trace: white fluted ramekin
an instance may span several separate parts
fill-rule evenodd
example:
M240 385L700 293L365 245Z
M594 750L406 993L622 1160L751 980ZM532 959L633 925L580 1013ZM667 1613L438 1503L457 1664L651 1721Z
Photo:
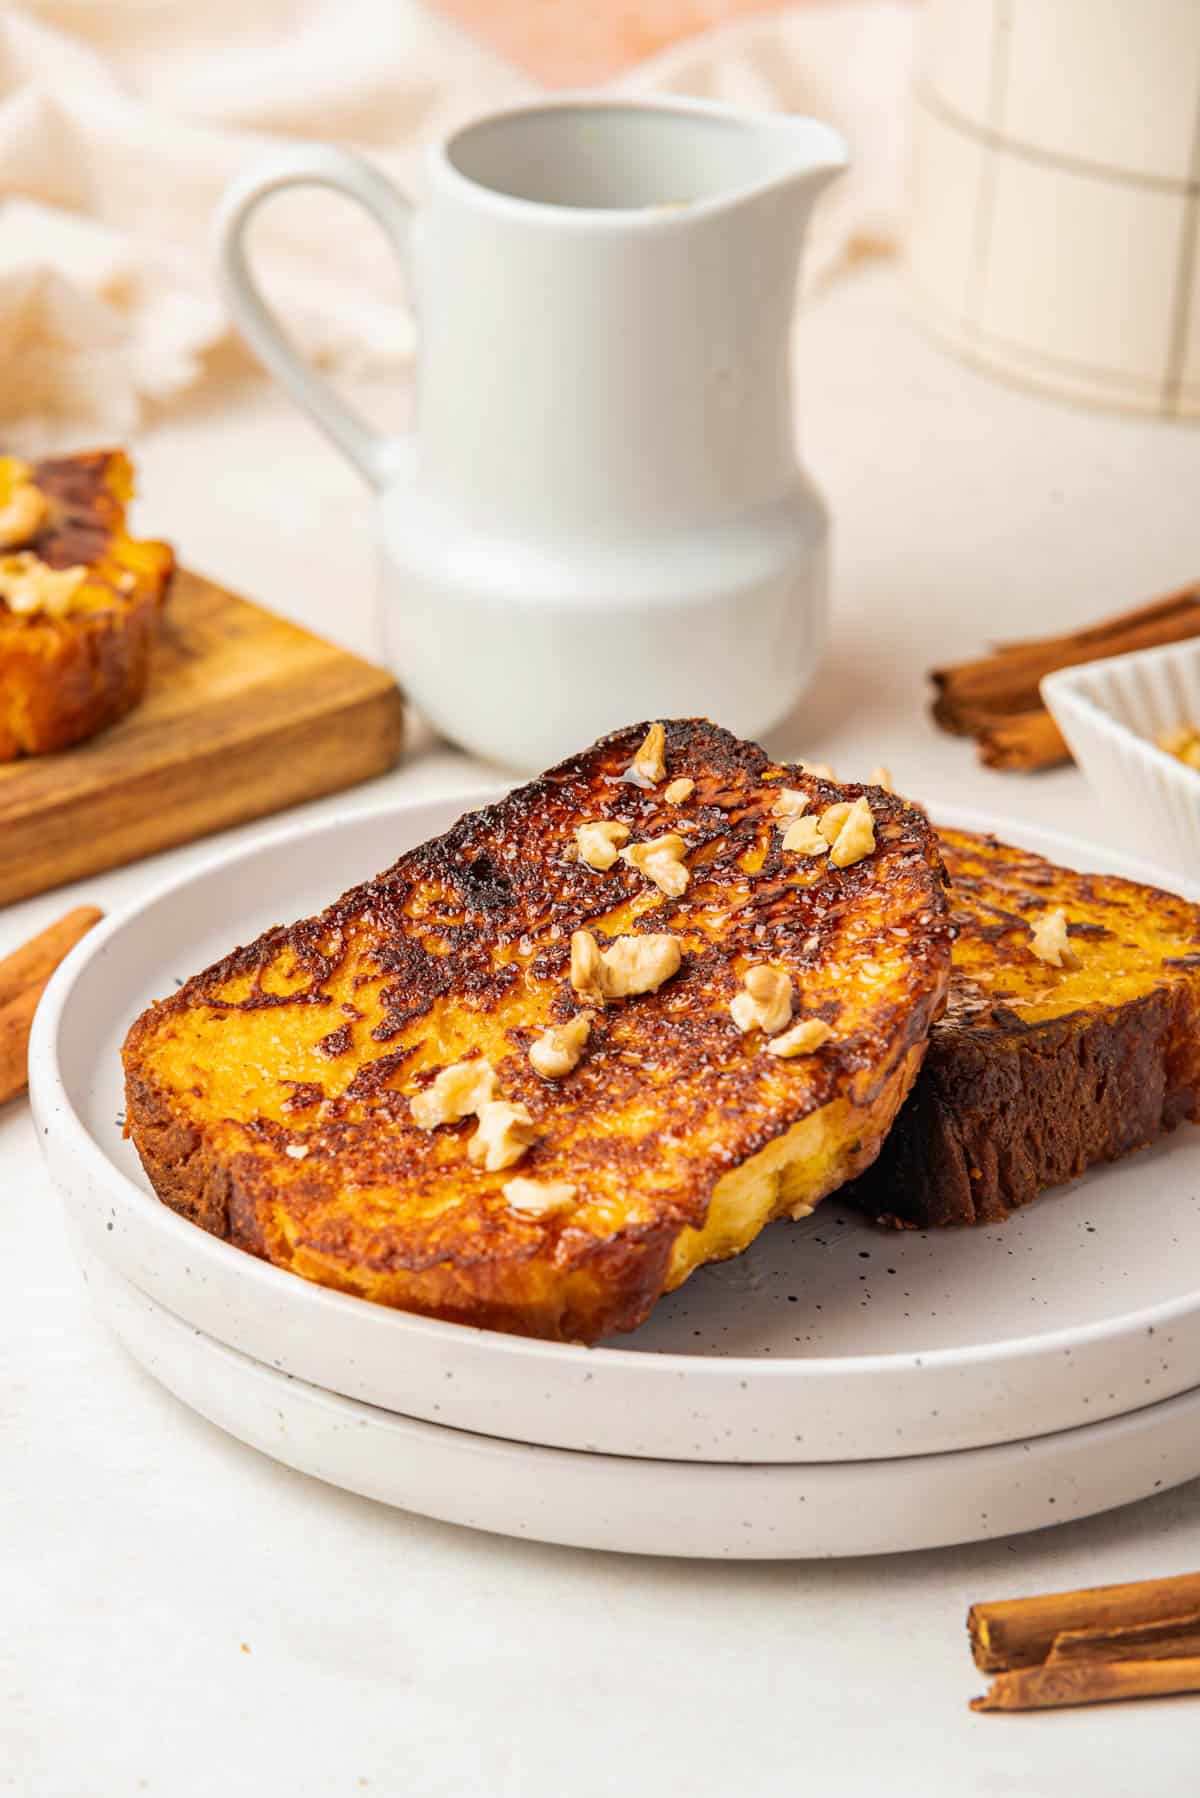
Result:
M1173 645L1110 658L1050 674L1041 681L1041 693L1083 773L1111 814L1120 818L1123 840L1159 864L1193 876L1200 868L1200 773L1157 746L1158 734L1187 724L1200 728L1200 638Z

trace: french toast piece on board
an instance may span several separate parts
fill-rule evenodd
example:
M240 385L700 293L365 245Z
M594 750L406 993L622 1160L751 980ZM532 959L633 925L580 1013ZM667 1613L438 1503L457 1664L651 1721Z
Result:
M65 749L99 732L134 707L144 693L174 563L173 551L165 543L133 540L126 532L125 514L133 489L133 468L123 451L111 450L28 463L0 455L0 761Z

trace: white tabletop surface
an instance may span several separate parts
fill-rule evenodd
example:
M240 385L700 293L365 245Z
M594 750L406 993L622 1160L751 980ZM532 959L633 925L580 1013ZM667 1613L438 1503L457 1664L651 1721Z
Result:
M589 1798L600 1793L914 1798L1194 1793L1200 1766L1200 1698L1011 1718L970 1716L965 1702L983 1684L969 1662L963 1624L971 1600L1200 1568L1200 1482L1108 1516L986 1546L834 1564L678 1564L546 1548L446 1527L348 1496L273 1464L190 1414L130 1361L91 1315L23 1102L0 1117L0 1789L29 1798L395 1795L407 1798ZM923 673L931 663L977 653L987 639L1070 626L1164 590L1200 573L1200 437L1194 429L1070 410L961 369L912 331L896 276L874 271L835 291L808 317L800 369L806 453L832 504L837 530L834 641L817 685L772 747L823 757L852 777L886 760L902 790L1120 840L1074 770L1031 779L992 775L926 721ZM376 653L368 499L346 467L283 402L257 387L177 410L138 443L145 530L173 538L186 560L359 650ZM0 954L81 898L111 908L210 852L210 842L0 912ZM469 786L472 764L419 736L412 758L386 780L310 808L326 814L384 796ZM371 398L378 418L399 418L398 394Z

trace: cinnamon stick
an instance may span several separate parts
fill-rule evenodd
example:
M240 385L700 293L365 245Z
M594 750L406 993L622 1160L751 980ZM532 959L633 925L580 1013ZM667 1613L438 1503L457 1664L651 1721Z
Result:
M1013 1711L1062 1707L1200 1692L1200 1657L1158 1661L1100 1662L1036 1666L998 1673L986 1695L971 1700L971 1710L979 1712Z
M997 653L1008 654L1039 648L1051 651L1057 644L1066 647L1076 644L1095 647L1098 655L1105 653L1103 646L1115 632L1138 625L1153 625L1190 612L1191 608L1200 601L1200 581L1186 585L1160 598L1073 631L1050 637L1007 641L997 647Z
M104 915L95 906L81 906L65 914L29 941L0 960L0 1009L37 982L45 982L69 951Z
M0 1105L4 1104L25 1090L28 1082L27 1053L34 1012L47 983L43 981L21 993L0 1010Z
M994 653L978 660L932 670L931 677L937 691L933 709L935 720L951 733L972 734L980 721L1040 707L1039 683L1046 674L1106 657L1187 640L1200 634L1200 592L1194 589L1186 602L1160 618L1112 624L1098 635L1093 631Z
M63 916L36 937L0 961L0 1105L17 1096L27 1085L27 1056L29 1036L36 1007L55 968L90 928L104 915L98 908L82 906Z
M1082 1661L1124 1661L1158 1659L1200 1658L1200 1609L1154 1622L1125 1626L1091 1628L1063 1631L1055 1637L1045 1664L1052 1665Z
M1034 772L1071 760L1070 751L1056 723L1048 711L1039 709L1020 713L979 726L977 733L980 757L986 765L1005 771Z
M974 1661L983 1672L998 1672L1037 1666L1047 1660L1056 1638L1064 1632L1080 1630L1114 1630L1158 1623L1200 1610L1200 1572L1164 1578L973 1605L968 1613L968 1627Z

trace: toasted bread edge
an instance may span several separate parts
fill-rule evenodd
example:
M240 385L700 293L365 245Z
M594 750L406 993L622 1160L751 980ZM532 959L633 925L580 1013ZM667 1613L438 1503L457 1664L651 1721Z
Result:
M1106 1013L1078 1013L1034 1025L1023 1035L1006 1036L942 1026L934 1029L920 1078L875 1162L844 1196L885 1222L928 1227L999 1222L1041 1194L1148 1145L1185 1122L1200 1122L1200 966L1192 980L1175 982Z

